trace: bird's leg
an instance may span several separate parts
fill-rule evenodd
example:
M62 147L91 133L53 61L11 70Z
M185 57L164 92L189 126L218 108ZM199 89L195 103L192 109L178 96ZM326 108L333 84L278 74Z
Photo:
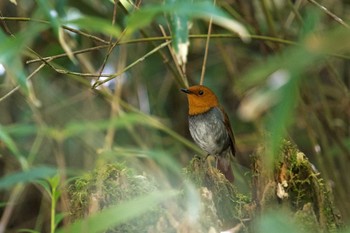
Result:
M205 159L208 170L212 175L213 171L213 164L212 166L213 162L213 157L214 159L217 157L209 154L205 157L207 158Z

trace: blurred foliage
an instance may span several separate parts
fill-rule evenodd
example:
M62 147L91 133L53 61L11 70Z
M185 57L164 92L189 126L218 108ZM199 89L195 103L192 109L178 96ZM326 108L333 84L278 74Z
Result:
M315 166L323 178L345 223L350 222L350 204L348 197L350 182L347 176L350 163L350 39L350 2L343 0L297 0L293 1L263 0L218 0L214 2L205 0L184 1L72 0L37 0L17 1L1 0L0 8L0 232L15 232L23 228L30 232L48 232L69 225L68 217L62 217L69 209L68 186L73 178L109 163L124 162L126 166L154 178L162 190L175 189L184 182L182 167L186 167L193 155L203 153L191 142L187 122L187 99L178 89L186 83L198 84L202 68L204 52L209 49L204 83L216 92L230 117L238 148L238 160L252 154L261 143L266 146L264 161L272 167L283 137L293 141ZM88 220L94 224L102 218L109 218L105 225L95 231L104 230L125 219L110 220L111 216L139 205L140 212L146 209L142 202L148 201L156 205L164 201L174 193L152 193L115 206ZM299 232L288 219L288 215L278 211L263 215L257 224L257 232ZM184 66L176 58L177 48L173 49L168 41L174 38L189 42L187 62ZM238 166L235 187L250 196L250 180L246 169ZM190 194L188 208L196 208L198 197L192 183L185 188ZM245 44L236 33L242 35L244 27L250 32L250 42ZM166 21L174 15L188 28L176 28L176 23ZM208 49L206 44L210 19L213 23ZM78 221L70 230L79 229L84 225ZM128 220L137 215L137 211L129 211ZM313 232L311 224L305 231Z

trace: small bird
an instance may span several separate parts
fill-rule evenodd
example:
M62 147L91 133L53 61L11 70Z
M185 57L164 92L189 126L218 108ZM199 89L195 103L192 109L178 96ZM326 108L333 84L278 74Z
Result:
M235 142L234 137L228 117L224 110L220 105L216 96L208 87L201 85L195 85L197 86L192 86L187 89L180 89L187 94L189 107L189 130L193 139L199 146L203 150L209 154L216 157L216 167L223 173L227 180L233 183L234 177L231 166L231 161L236 152L235 147Z

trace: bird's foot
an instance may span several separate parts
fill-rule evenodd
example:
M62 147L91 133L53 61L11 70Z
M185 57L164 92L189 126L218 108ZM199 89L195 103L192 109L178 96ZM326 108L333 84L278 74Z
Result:
M215 168L216 166L216 156L215 156L208 154L205 159L205 160L207 163L207 165L212 167L215 162Z
M215 164L216 158L216 157L212 155L208 154L205 159L205 166L207 167L207 171L211 174L213 174L213 169L216 167L214 167L216 163Z

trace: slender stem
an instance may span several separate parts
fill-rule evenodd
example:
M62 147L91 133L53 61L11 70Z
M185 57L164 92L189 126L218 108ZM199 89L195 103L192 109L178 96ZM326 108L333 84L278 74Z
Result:
M163 36L161 37L152 37L139 39L135 39L123 41L119 41L118 45L127 44L142 43L160 41L169 40L172 38L169 36ZM252 35L250 36L252 39L259 40L270 41L272 42L290 45L298 45L298 43L293 41L273 37L258 35ZM101 49L105 49L109 47L111 45L101 45L99 46L93 47L85 49L79 50L73 52L74 55L93 51ZM52 60L59 58L66 57L66 53L62 53L64 54L53 55L55 56L44 57L41 59L34 59L26 61L26 64L29 64L42 61L42 59L45 60L52 58ZM229 34L211 34L210 38L239 38L237 35ZM200 39L207 38L207 34L203 35L199 34L195 34L188 37L191 39Z
M50 226L51 224L51 229L50 233L54 233L55 231L55 216L56 202L55 198L56 192L56 187L52 187L51 200L51 222Z
M274 26L272 17L268 9L267 5L266 0L261 0L260 2L268 25L270 32L273 36L276 36L276 31Z
M345 23L344 20L343 20L339 17L330 11L325 7L314 0L307 0L311 3L315 5L321 9L323 11L329 16L342 25L347 28L350 29L350 28L349 24Z
M212 30L212 18L211 16L209 23L207 36L205 50L203 61L201 74L200 81L200 85L203 85L206 68L206 66L207 60L209 47L210 37ZM214 6L216 1L214 0Z
M168 44L168 48L175 65L177 71L180 75L181 79L177 79L180 81L181 85L185 85L183 86L188 87L188 80L185 73L183 68L182 69L179 63L177 58L176 60L176 56L174 50L170 44ZM163 27L164 26L159 25L161 32L166 40L167 41L171 41L171 37L167 36L165 31ZM184 67L186 66L182 66Z
M93 87L95 87L96 88L104 83L105 83L122 74L126 71L140 62L142 62L145 58L149 56L166 46L172 42L170 41L168 41L163 43L146 54L129 65L124 68L124 69L119 72L115 74L107 75L103 75L105 76L109 77L108 78L102 81L97 81L99 82L94 83ZM91 78L91 74L87 74L90 75ZM95 76L94 74L93 76Z

